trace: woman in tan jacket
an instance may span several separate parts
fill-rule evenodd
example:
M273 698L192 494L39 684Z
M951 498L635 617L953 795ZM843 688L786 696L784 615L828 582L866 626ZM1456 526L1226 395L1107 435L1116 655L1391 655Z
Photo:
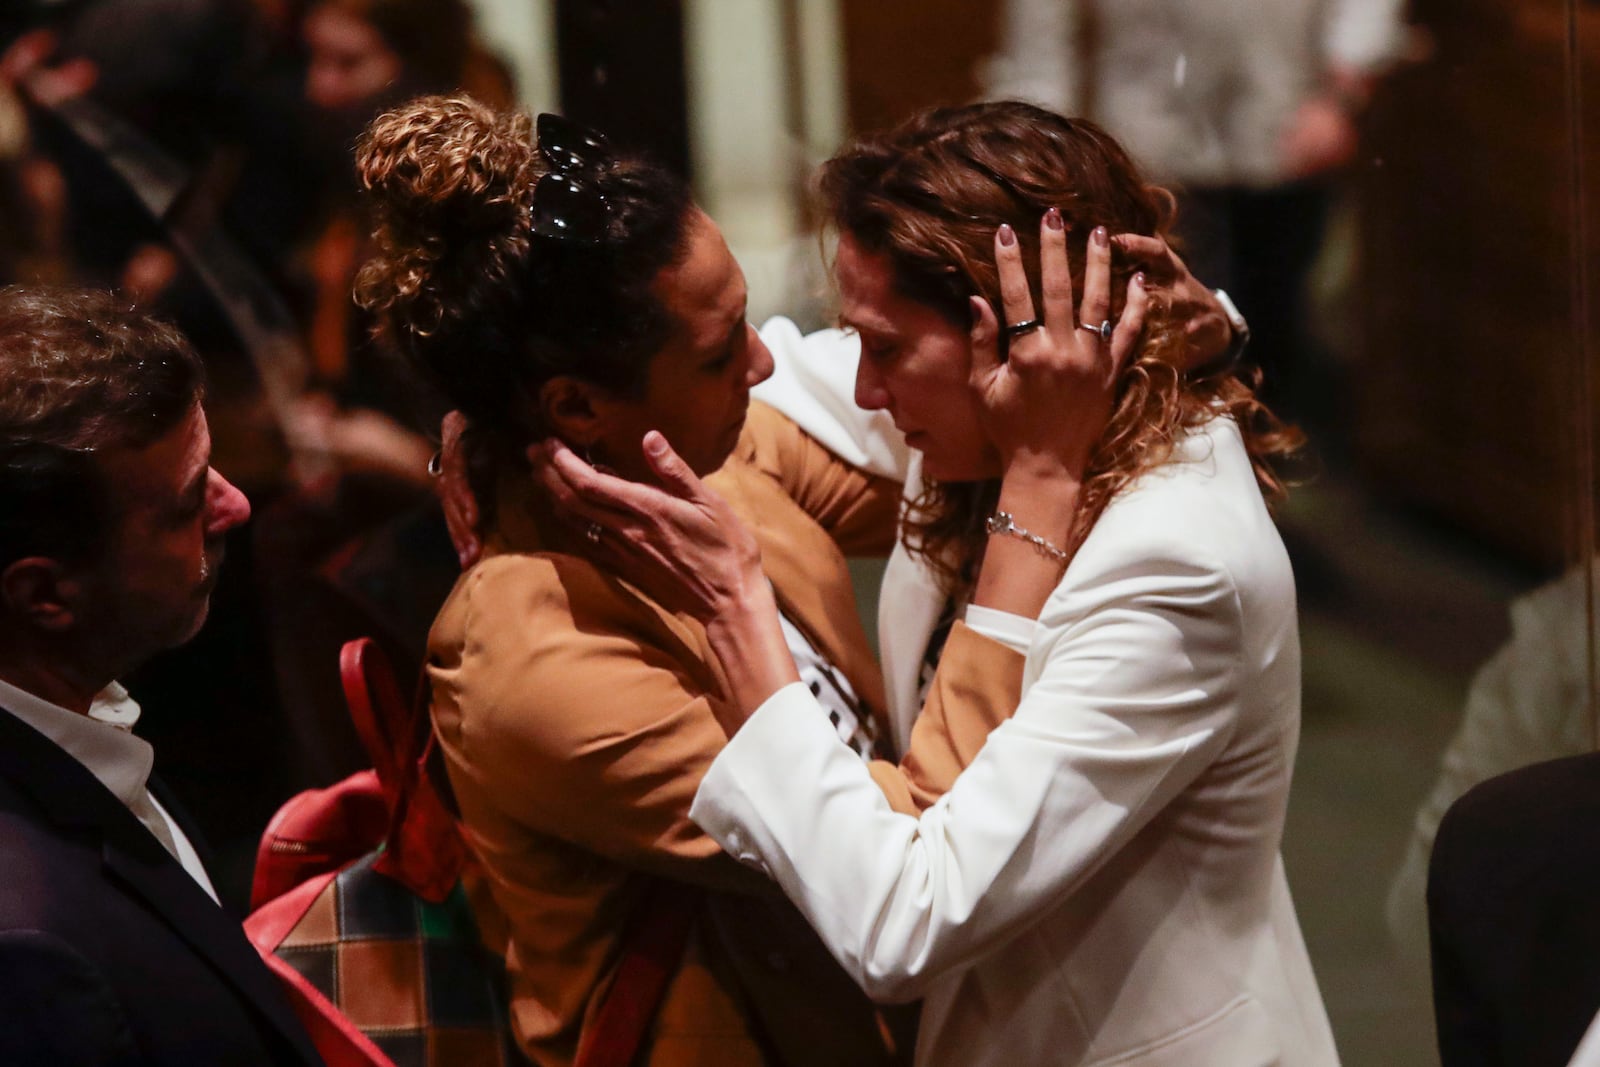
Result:
M877 1014L770 884L740 868L687 819L703 771L725 742L714 712L728 690L699 623L663 607L592 562L594 544L555 525L527 476L526 447L552 434L625 477L647 476L638 443L645 428L667 429L689 463L719 487L755 531L784 619L788 643L842 740L862 756L889 755L881 681L856 611L844 556L886 553L892 544L901 486L854 470L748 392L773 370L767 343L745 320L745 283L717 228L691 201L681 182L646 162L612 153L598 136L553 116L540 116L537 142L526 117L498 114L467 99L423 98L377 119L361 141L357 162L377 219L378 256L362 271L357 293L407 360L471 420L464 446L483 515L483 557L464 573L431 630L429 656L434 718L466 833L504 918L515 1027L522 1047L541 1066L571 1063L617 970L622 931L650 918L662 881L694 887L700 900L686 955L670 981L641 1063L879 1064L898 1060ZM961 697L1006 712L1014 705L1020 656L967 634L952 642L968 683ZM928 789L944 766L952 777L964 754L954 745L928 763ZM767 334L786 346L809 343L785 323Z

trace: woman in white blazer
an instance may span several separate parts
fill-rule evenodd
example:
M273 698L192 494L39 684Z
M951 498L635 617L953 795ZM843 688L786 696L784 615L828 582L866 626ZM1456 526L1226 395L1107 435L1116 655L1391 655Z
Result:
M1248 388L1229 373L1178 375L1182 337L1135 277L1113 270L1106 229L1159 235L1170 220L1163 194L1143 185L1124 153L1098 128L1014 103L924 113L889 133L856 141L823 167L824 206L841 233L837 270L844 321L862 335L856 402L889 415L920 458L923 481L885 589L884 618L895 619L901 602L951 604L969 625L1024 656L1021 701L945 794L916 816L895 811L865 769L825 728L787 658L753 544L719 500L693 480L658 434L644 439L666 491L606 478L556 447L544 476L570 512L603 528L615 564L705 622L737 706L728 744L701 784L691 816L732 854L776 878L862 987L886 1001L926 997L916 1059L922 1064L1118 1064L1178 1067L1336 1064L1337 1059L1278 854L1299 727L1299 658L1292 575L1262 495L1277 488L1263 464L1286 440ZM902 653L926 627L911 626L885 650ZM1072 278L1085 279L1076 316Z

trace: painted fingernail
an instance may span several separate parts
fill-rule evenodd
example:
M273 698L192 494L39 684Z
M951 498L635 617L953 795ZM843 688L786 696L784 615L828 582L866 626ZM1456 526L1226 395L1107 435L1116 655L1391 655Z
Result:
M1014 231L1009 224L1002 224L998 230L998 239L1001 246L1008 247L1012 247L1016 245L1016 236Z
M1059 208L1052 206L1047 211L1045 217L1045 223L1048 228L1054 231L1062 231L1064 228L1064 223Z
M1134 275L1132 280L1133 284L1142 289L1146 286L1146 277L1143 272L1139 272Z
M1095 244L1099 247L1104 248L1108 246L1109 242L1109 234L1104 226L1094 228L1093 237Z

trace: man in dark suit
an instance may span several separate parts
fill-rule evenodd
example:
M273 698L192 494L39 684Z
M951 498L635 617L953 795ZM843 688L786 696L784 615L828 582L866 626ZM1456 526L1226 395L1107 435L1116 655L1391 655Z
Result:
M178 332L99 293L9 289L0 294L0 1063L32 1065L293 1065L321 1063L274 981L232 918L220 908L187 822L150 774L151 746L128 731L140 709L114 680L153 654L189 640L204 622L226 532L249 518L244 496L211 467L200 362Z
M1443 1067L1565 1067L1600 1009L1600 806L1600 752L1540 763L1488 780L1463 795L1442 819L1432 853L1428 893L1435 1007Z

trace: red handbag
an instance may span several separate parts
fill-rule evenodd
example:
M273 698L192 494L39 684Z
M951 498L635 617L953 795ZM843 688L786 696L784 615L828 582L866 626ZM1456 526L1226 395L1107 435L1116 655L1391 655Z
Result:
M247 933L283 985L329 1067L393 1067L395 1058L445 1067L505 1067L526 1062L511 1037L504 960L481 941L469 898L482 887L440 781L428 770L435 744L422 696L408 708L384 655L369 638L346 643L340 660L347 704L375 767L327 788L291 797L270 823L258 850ZM618 974L580 1043L574 1067L628 1067L640 1047L684 950L699 897L687 888L663 882L624 939Z

